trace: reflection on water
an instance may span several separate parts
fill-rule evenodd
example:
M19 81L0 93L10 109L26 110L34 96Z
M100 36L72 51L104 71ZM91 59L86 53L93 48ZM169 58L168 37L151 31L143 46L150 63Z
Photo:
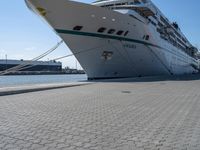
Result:
M27 76L21 75L23 76L19 75L21 76L0 76L0 87L16 86L21 85L35 84L52 83L63 83L72 82L83 81L87 80L87 76L85 75L25 75Z

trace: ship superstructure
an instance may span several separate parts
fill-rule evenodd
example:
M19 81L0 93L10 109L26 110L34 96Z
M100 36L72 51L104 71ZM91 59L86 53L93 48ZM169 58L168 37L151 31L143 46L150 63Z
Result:
M53 0L26 0L28 6L35 12L44 18L58 35L62 38L74 54L86 72L89 79L106 78L145 76L173 74L183 74L196 73L199 67L196 55L198 51L187 39L183 34L176 22L171 23L150 0L103 0L97 1L91 4L86 4L78 2L62 0L57 1Z
M101 0L93 3L95 5L102 7L111 9L116 11L119 10L119 12L123 13L122 9L129 10L133 10L128 13L126 13L132 17L136 17L139 13L140 17L137 17L138 19L142 17L144 22L147 22L151 24L155 27L161 38L167 41L176 47L180 48L184 51L189 55L193 57L197 57L195 55L198 51L198 49L191 44L184 35L181 31L177 23L175 22L171 23L161 12L150 0L130 0L125 2L124 0L118 1Z

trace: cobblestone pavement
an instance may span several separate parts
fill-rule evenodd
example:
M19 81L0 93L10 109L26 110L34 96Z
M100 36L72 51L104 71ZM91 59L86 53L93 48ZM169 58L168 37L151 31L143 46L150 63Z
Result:
M169 81L135 82L115 82L97 83L84 86L60 89L30 93L0 97L0 149L5 150L16 150L21 149L30 150L34 149L41 150L54 150L58 149L71 150L160 150L200 150L200 80L193 80L189 81Z

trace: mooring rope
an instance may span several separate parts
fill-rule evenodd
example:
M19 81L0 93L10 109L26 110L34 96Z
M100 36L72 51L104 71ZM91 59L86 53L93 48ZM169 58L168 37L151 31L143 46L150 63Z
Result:
M28 65L32 65L33 60L34 61L37 61L43 58L57 49L63 42L63 40L59 42L54 46L54 47L42 54L36 57L29 61L24 62L24 63L8 69L0 72L0 75L5 75L9 73L19 71L25 69L25 67L32 67Z
M72 54L68 54L68 55L56 58L50 61L55 61L69 57L78 55L86 52L93 51L95 49L97 49L102 48L108 46L104 44L101 45L96 47L95 47L83 50L76 52ZM113 44L116 42L111 43ZM118 42L117 40L116 44Z
M64 42L62 41L60 41L60 42L55 45L57 46L55 46L49 50L37 57L25 63L11 68L4 71L0 72L0 75L5 75L13 72L20 71L24 69L27 69L32 67L36 65L32 65L33 60L34 61L37 61L41 59L54 51ZM51 61L55 61L66 58L73 56L74 56L84 53L91 51L95 50L93 49L97 49L102 48L107 46L104 44L101 45L96 47L95 47L79 51L72 54L69 54L65 56L60 57L50 60Z

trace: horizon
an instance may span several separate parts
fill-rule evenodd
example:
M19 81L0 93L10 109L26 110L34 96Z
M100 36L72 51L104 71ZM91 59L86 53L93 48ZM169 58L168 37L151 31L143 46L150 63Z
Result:
M41 19L27 8L25 4L24 0L2 0L0 3L0 12L1 26L0 30L1 34L0 39L1 43L0 48L0 59L4 59L7 54L7 59L28 60L38 56L54 46L61 40L49 26ZM181 30L188 40L195 46L199 48L200 44L200 30L197 29L200 25L200 19L195 19L197 14L199 13L198 6L200 5L200 1L190 0L189 6L186 0L182 0L172 1L167 1L153 0L154 3L168 19L172 22L176 21L181 29ZM63 43L57 50L40 61L45 61L50 60L70 54L72 54L68 47ZM73 56L69 58L60 60L63 64L63 66L68 66L71 68L76 68L76 60ZM82 2L88 3L93 2L90 0L78 0ZM80 63L78 66L79 70L81 68ZM195 1L193 3L190 1Z

